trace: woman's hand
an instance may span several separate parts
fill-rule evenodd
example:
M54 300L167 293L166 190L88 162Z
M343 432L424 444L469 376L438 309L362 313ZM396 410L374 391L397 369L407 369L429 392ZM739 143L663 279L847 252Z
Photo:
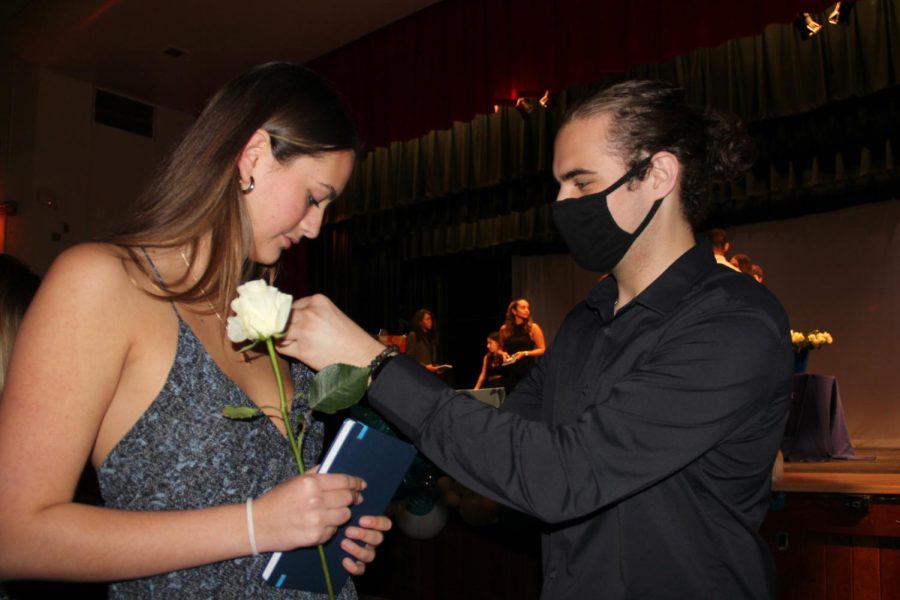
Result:
M341 548L357 560L345 557L342 562L343 567L353 575L359 576L365 572L365 565L373 561L376 555L375 548L383 542L384 538L383 532L389 531L392 525L391 520L384 516L362 516L360 520L359 526L348 527L345 532L346 538L341 541Z
M326 297L321 294L297 299L292 306L292 312L285 335L276 346L280 353L298 359L317 371L331 364L340 363L361 367L366 367L384 347L342 312Z
M295 477L277 486L253 501L254 526L257 546L260 551L286 551L301 547L308 547L323 543L330 539L341 525L348 521L351 515L350 506L362 502L361 492L365 489L365 482L360 478L342 474L320 474L311 469L304 475Z

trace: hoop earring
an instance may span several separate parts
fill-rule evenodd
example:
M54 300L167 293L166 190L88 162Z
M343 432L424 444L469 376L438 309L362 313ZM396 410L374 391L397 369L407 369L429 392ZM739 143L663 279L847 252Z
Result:
M242 195L243 194L248 194L254 190L255 188L255 181L252 175L251 174L249 183L246 188L241 188Z

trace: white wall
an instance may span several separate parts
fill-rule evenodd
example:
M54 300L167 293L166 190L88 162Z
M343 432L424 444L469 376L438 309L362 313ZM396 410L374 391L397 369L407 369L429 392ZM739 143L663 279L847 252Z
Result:
M9 147L2 153L4 199L17 200L20 214L7 218L6 252L24 260L37 273L44 273L58 253L68 246L103 236L125 212L146 184L163 154L193 120L191 116L161 107L155 109L153 139L93 123L94 88L89 84L6 57L14 68L0 79L3 90L0 98L8 98L0 132L9 131Z
M730 228L732 251L746 253L765 270L765 283L784 304L793 328L804 331L818 328L832 332L836 343L811 353L809 371L836 375L853 444L874 447L900 447L900 273L900 199L792 219ZM534 319L551 340L569 308L583 299L597 277L576 267L569 254L538 257L519 257L513 261L513 294L530 299Z
M835 344L811 353L809 371L836 375L852 440L863 445L900 447L900 315L900 199L789 220L734 228L730 232L734 251L745 252L765 270L765 282L784 304L794 329L805 331L818 328L828 330L834 335Z

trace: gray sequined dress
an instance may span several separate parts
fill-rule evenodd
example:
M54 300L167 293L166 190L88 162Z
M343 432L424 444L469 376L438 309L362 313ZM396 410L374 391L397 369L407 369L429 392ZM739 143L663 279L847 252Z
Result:
M241 504L249 497L256 497L296 474L296 465L288 442L269 419L261 418L251 421L233 421L220 416L225 405L254 406L244 392L221 371L180 315L176 357L160 394L132 428L114 448L99 469L98 478L105 505L109 508L132 511L158 511L196 509L227 504ZM165 598L216 599L281 598L322 598L327 596L289 590L279 590L265 583L261 574L271 555L263 554L257 557L248 556L146 578L116 582L110 585L109 597L126 599ZM322 423L317 423L304 440L303 459L307 467L315 464L321 451L323 432ZM296 364L291 367L295 390L307 390L312 374L306 367ZM343 600L357 599L352 582L349 578L339 596ZM292 411L309 411L304 401L296 399Z

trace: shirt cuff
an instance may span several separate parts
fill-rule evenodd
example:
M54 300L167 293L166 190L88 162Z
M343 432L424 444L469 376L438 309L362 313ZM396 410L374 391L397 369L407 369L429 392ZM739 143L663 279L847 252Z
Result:
M453 395L453 390L409 357L400 354L386 364L368 390L368 398L371 404L408 437L413 439L437 405L444 394Z

